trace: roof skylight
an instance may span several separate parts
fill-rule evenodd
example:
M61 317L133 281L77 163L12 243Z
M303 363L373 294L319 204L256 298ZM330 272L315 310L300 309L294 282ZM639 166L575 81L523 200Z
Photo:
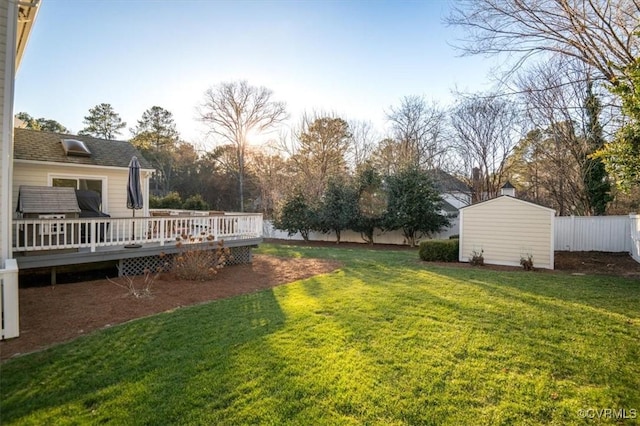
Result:
M91 152L83 141L72 139L62 139L62 145L64 150L67 156L80 156L87 157L91 156Z

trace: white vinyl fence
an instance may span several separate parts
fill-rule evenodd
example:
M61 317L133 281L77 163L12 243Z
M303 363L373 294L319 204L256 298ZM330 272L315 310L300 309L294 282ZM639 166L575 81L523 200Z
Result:
M391 244L402 245L407 244L401 231L392 231L384 232L377 229L374 235L374 242L377 244ZM279 230L274 227L271 220L263 220L263 237L268 238L290 240L304 240L298 232L290 237L286 231ZM450 236L459 234L459 217L451 219L450 227L433 236L434 239L448 239ZM351 231L343 231L341 234L341 242L348 242L365 243L359 232ZM310 232L309 241L325 241L336 242L335 233Z
M19 306L18 283L18 267L15 259L6 259L4 267L0 269L0 340L16 337L19 335Z
M636 214L629 215L630 223L631 247L631 254L634 259L638 262L640 262L640 215Z
M554 234L556 251L593 251L616 252L631 252L632 245L631 232L632 215L625 216L600 216L580 217L576 216L556 217Z

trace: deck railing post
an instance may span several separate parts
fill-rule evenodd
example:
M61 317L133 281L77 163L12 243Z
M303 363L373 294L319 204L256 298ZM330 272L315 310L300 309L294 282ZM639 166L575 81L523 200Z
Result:
M96 249L96 236L98 229L97 224L95 219L92 219L90 223L89 231L90 239L90 251L95 253Z

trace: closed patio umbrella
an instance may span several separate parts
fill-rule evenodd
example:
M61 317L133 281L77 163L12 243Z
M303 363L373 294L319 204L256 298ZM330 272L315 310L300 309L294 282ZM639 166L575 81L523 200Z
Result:
M143 208L143 197L140 178L140 164L136 156L133 156L129 164L129 169L127 189L127 208L132 209L133 211L133 216L135 219L135 210ZM141 247L137 244L132 244L124 247L130 248ZM133 224L133 237L135 240L135 221Z

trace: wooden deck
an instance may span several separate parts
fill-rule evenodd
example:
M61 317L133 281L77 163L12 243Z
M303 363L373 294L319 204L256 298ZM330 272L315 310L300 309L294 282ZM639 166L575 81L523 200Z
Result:
M173 255L181 250L178 240L187 241L184 246L195 248L213 249L219 241L232 250L233 263L245 263L251 261L251 248L262 242L262 214L224 213L205 214L180 211L177 215L125 218L43 218L17 219L13 221L13 257L17 262L19 270L50 269L52 285L56 279L56 268L76 265L115 261L119 262L120 273L126 275L138 275L148 268L152 268L159 262L160 254Z
M169 254L177 253L179 249L175 242L162 245L156 242L142 244L136 248L127 248L123 245L115 246L96 247L94 252L87 248L79 248L75 251L61 250L51 250L46 252L30 253L32 252L20 253L14 255L20 270L27 269L53 267L80 264L154 256L162 253ZM262 242L262 237L254 238L230 239L224 240L224 246L229 248L242 247L249 247L256 246Z

